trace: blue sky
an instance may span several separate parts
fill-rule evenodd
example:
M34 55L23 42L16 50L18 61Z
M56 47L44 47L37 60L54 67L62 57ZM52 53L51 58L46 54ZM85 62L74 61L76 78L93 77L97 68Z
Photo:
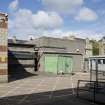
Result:
M9 37L11 37L15 36L20 39L27 39L30 37L49 36L57 37L61 37L65 36L74 35L78 37L81 37L86 38L86 37L99 39L103 36L105 35L105 19L104 21L105 15L105 0L1 0L0 3L0 12L4 12L8 13L9 17Z

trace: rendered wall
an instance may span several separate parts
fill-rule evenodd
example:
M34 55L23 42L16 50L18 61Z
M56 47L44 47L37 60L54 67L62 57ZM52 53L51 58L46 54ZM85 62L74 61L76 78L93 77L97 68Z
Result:
M70 56L72 59L70 61L72 61L69 65L70 67L72 66L71 70L70 70L71 72L83 72L83 56L82 55L72 55L72 54L65 54L65 56ZM41 57L39 64L40 64L40 66L38 71L40 71L40 72L49 72L50 71L50 69L52 70L50 67L49 71L48 71L48 69L50 66L54 66L53 68L56 66L56 56L58 56L58 55L62 55L62 54L57 54L57 55L56 54L53 54L53 57L55 55L55 57L53 59L55 59L55 65L52 64L52 65L48 65L47 71L46 68L47 66L46 66L45 58L47 56L47 54L43 54L43 56ZM57 70L58 67L56 68L56 70L53 71L52 73L55 73L55 71ZM61 68L63 68L63 67L65 68L65 66L61 65ZM52 54L48 54L50 56L50 55L52 56ZM49 59L47 58L47 60ZM60 59L59 61L61 61ZM69 58L69 57L66 57ZM64 54L63 55L64 55ZM50 59L51 60L51 59ZM57 60L58 60L58 59ZM69 60L69 59L68 59ZM53 62L53 61L52 61ZM60 62L59 63L60 63ZM62 63L62 62L61 62ZM58 64L58 63L57 63ZM72 64L72 65L71 64ZM71 65L71 66L70 65ZM46 66L46 67L45 67Z
M50 48L48 49L47 50L47 51L51 51L53 50L56 51L54 50L58 51L59 50L63 50L60 52L65 52L63 51L68 52L79 53L83 55L85 55L85 53L86 43L84 39L77 39L73 40L65 39L58 38L46 37L42 37L32 42L34 44L35 44L40 47L41 46L45 46L50 47L52 48L50 50ZM57 50L57 49L58 48L62 48L63 49L59 49ZM52 47L55 47L56 49L53 48ZM46 50L46 49L44 50L45 52ZM79 52L76 51L79 50Z

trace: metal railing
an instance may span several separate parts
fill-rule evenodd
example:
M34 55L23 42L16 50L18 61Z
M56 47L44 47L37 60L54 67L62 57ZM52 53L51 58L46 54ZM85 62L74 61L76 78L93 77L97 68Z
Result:
M105 89L105 87L100 86L100 84L104 84L105 86L105 82L89 81L87 80L78 80L77 87L77 97L80 97L80 90L91 92L93 95L93 99L92 100L95 104L97 102L96 97L97 94L105 94L105 90L104 92L98 91L101 89ZM85 86L84 88L81 88L80 85L81 82L89 83L89 86Z

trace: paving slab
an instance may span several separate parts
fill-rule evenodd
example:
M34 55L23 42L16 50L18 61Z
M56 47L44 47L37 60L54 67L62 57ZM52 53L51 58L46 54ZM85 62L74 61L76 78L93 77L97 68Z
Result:
M76 92L77 82L80 79L87 79L89 78L89 74L76 74L78 75L74 75L56 76L34 76L30 77L15 81L5 84L0 84L0 105L91 105L93 104L87 101L84 101L75 97Z

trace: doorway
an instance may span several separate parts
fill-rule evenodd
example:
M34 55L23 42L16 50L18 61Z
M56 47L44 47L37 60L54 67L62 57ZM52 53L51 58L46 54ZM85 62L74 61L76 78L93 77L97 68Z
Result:
M58 74L61 73L66 73L64 74L68 73L71 73L72 71L72 61L73 63L72 57L63 55L60 55L58 58L58 68L57 72Z

